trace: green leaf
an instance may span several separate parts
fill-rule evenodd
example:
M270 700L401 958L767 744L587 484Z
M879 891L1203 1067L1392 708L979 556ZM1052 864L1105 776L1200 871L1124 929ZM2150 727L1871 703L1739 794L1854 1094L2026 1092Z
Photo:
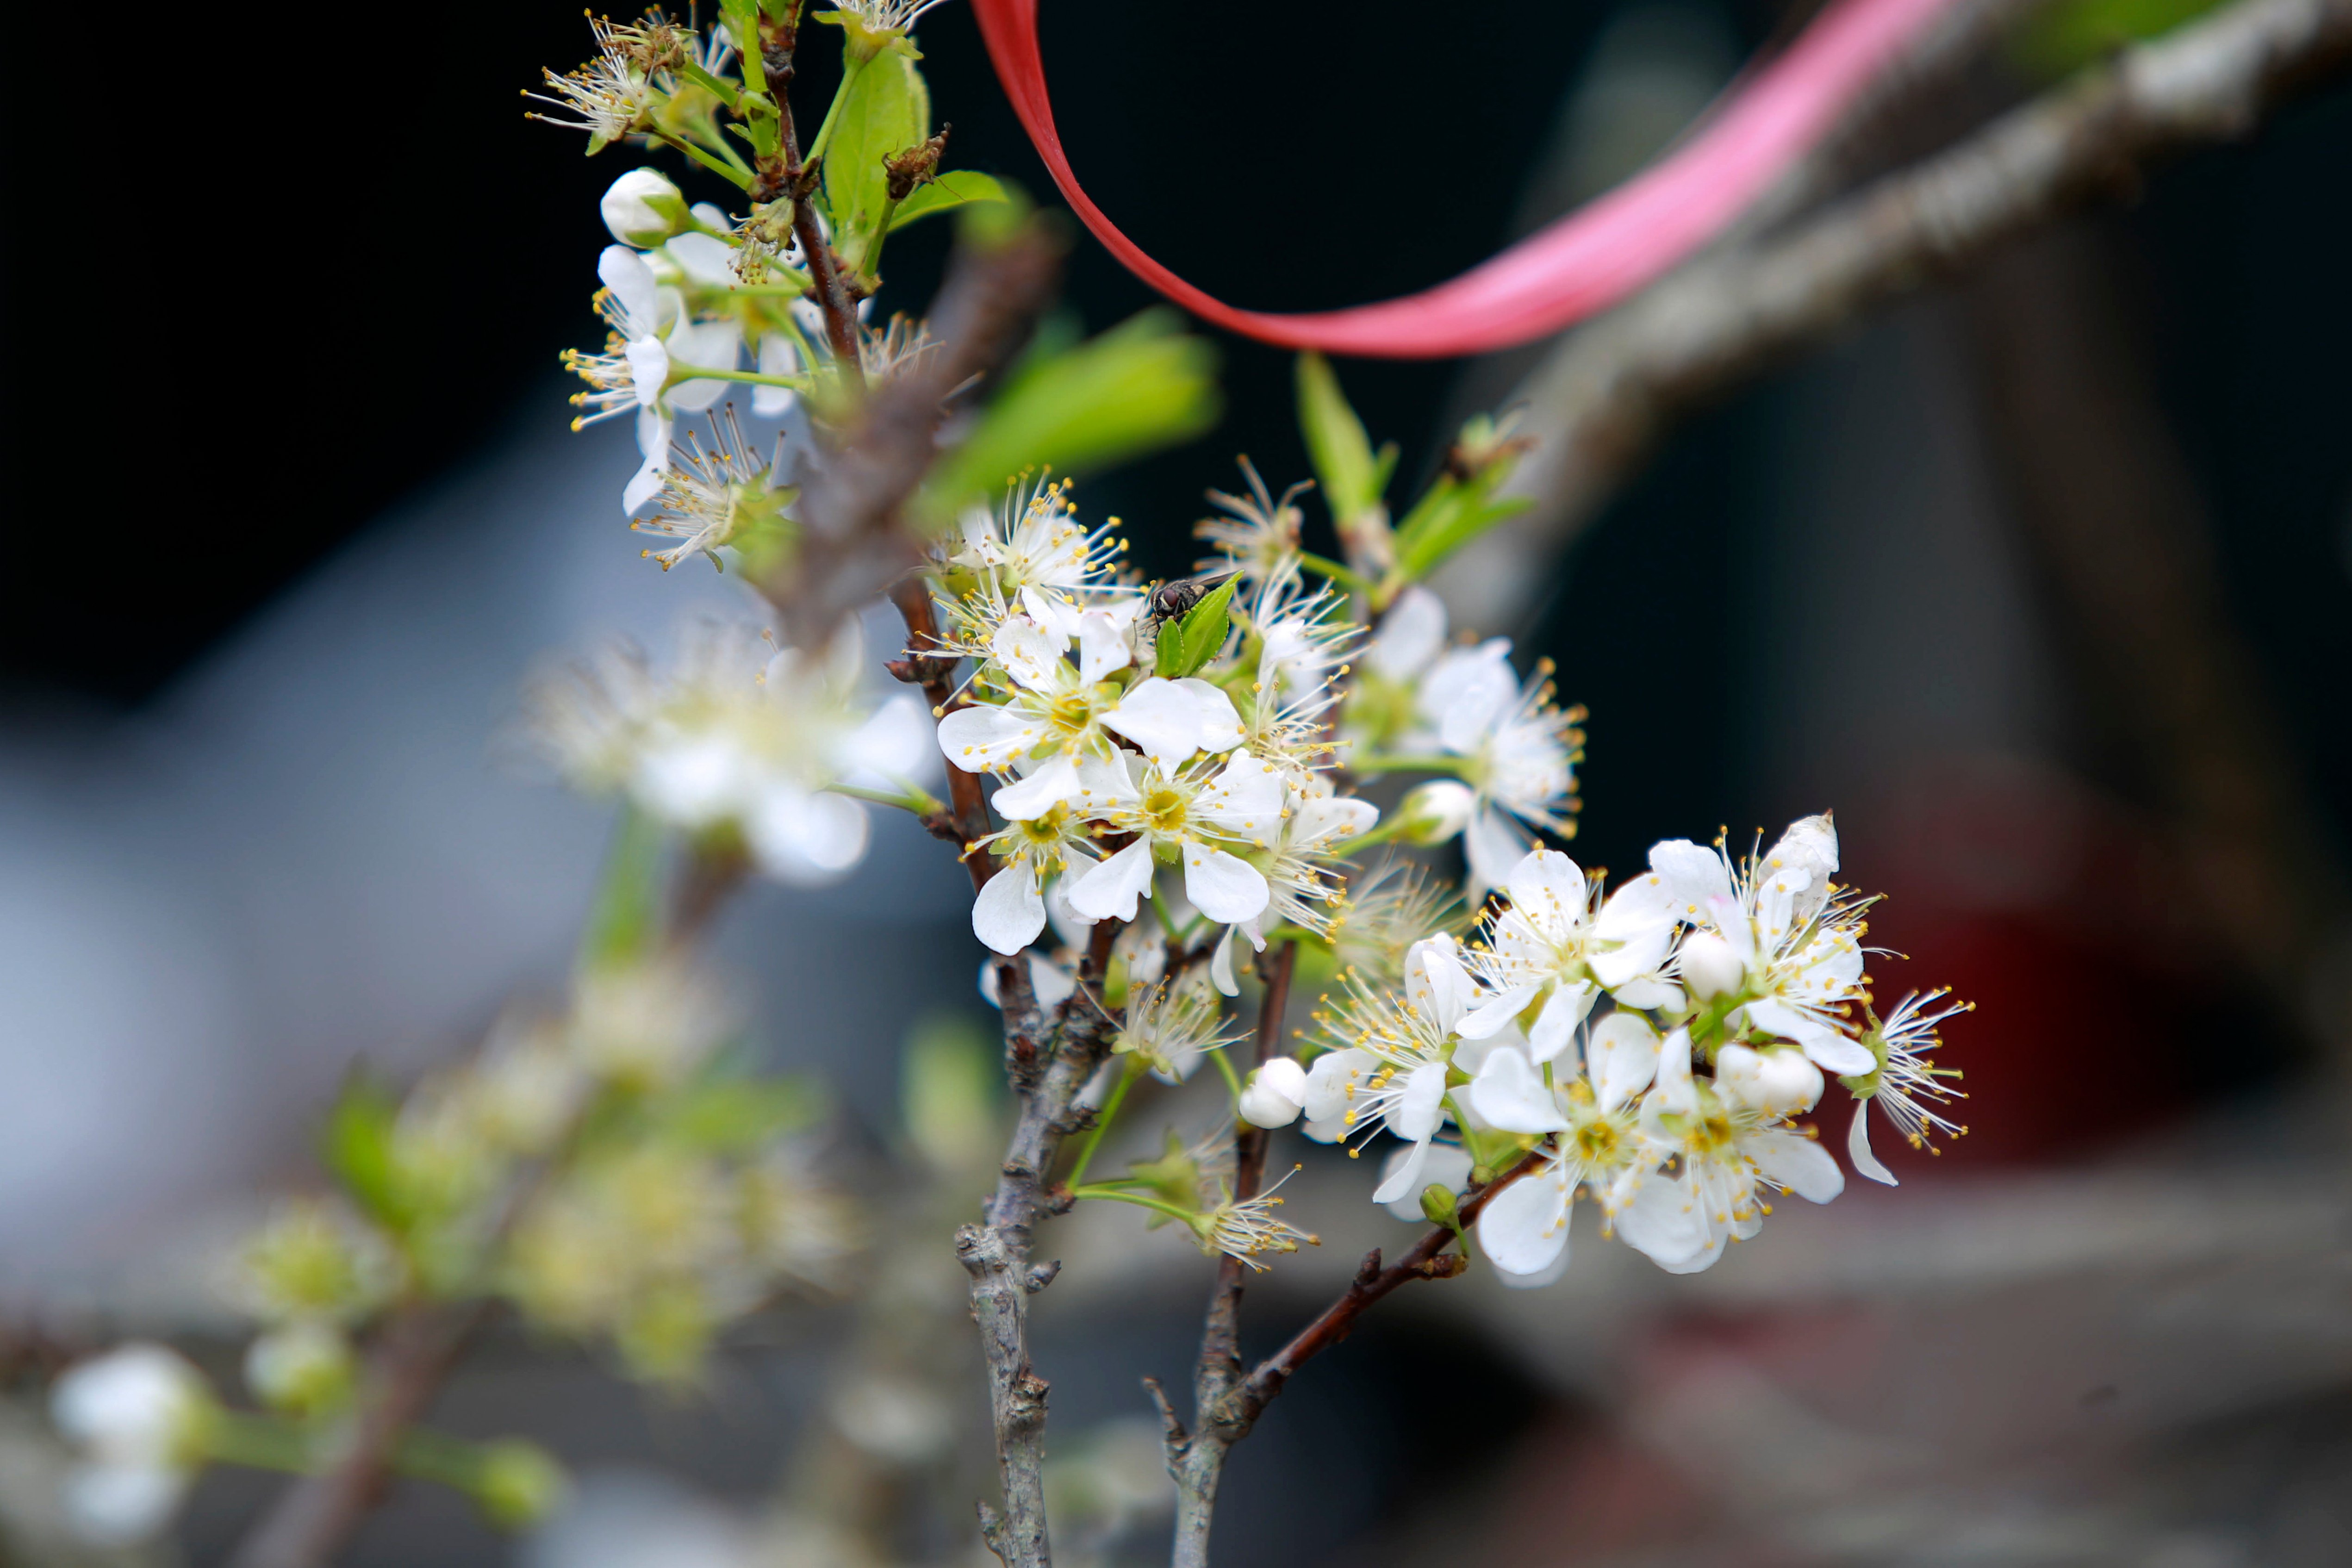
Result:
M1396 571L1404 581L1416 581L1433 572L1443 561L1496 523L1527 510L1533 502L1525 497L1488 498L1483 486L1466 486L1443 479L1398 532Z
M747 1154L782 1134L810 1125L823 1109L823 1099L808 1084L791 1079L756 1079L727 1077L697 1081L675 1091L656 1115L656 1125L670 1138L698 1151L717 1154Z
M1194 437L1213 426L1220 412L1213 346L1181 331L1174 312L1155 309L1063 353L1036 354L1019 367L988 406L965 441L937 464L917 503L918 515L934 527L944 525L967 502L996 497L1010 478L1047 465L1062 474L1083 472Z
M910 58L887 50L858 68L845 89L824 158L823 185L835 250L853 260L865 255L869 241L882 226L887 204L885 158L921 143L929 135L929 101L923 78Z
M1381 504L1387 479L1397 458L1392 445L1375 457L1362 422L1347 401L1327 360L1312 352L1298 357L1297 372L1298 415L1306 442L1332 516L1343 521L1367 513Z
M657 932L660 905L660 858L664 837L659 820L625 801L595 891L582 944L582 960L591 967L628 962L645 952Z
M891 233L922 217L972 202L1003 202L1008 199L1003 185L993 176L971 171L957 171L941 174L929 183L917 187L897 209L890 223Z
M1178 621L1168 621L1161 625L1157 632L1154 673L1161 677L1175 678L1181 669L1183 658L1181 627Z
M414 1217L414 1209L404 1193L394 1146L394 1132L400 1104L383 1086L362 1071L349 1079L321 1129L320 1158L362 1210L397 1231Z
M1166 678L1181 679L1193 675L1213 658L1224 644L1230 626L1230 605L1240 579L1233 575L1173 624L1180 633L1176 641L1174 668L1171 668L1166 626L1161 628L1156 673Z
M2221 0L2067 0L2062 4L2033 8L2012 37L2008 51L2013 60L2035 77L2046 79L2061 78L2128 46L2156 37L2216 7Z

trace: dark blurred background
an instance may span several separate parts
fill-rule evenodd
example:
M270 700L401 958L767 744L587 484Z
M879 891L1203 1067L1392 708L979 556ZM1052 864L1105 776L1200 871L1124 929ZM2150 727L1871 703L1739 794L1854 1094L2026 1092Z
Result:
M1688 419L1608 511L1469 618L1559 662L1563 697L1592 710L1579 858L1624 870L1658 837L1748 832L1834 805L1855 881L1886 890L1887 989L1948 982L1984 1007L1953 1030L1973 1133L1837 1231L1792 1227L1781 1274L1742 1258L1669 1314L1658 1289L1605 1271L1547 1329L1528 1296L1384 1331L1267 1432L1269 1475L1336 1487L1312 1456L1353 1440L1342 1518L1299 1525L1274 1479L1236 1482L1250 1563L1339 1547L1399 1563L1445 1537L1445 1502L1509 1475L1541 1479L1484 1515L1493 1541L1582 1562L1680 1540L1706 1561L1897 1561L1900 1530L1971 1515L1969 1483L2039 1452L2089 1501L2040 1535L1918 1561L2324 1563L2352 1525L2307 1499L2347 1451L2340 1131L2328 1079L2352 1029L2342 869L2352 816L2352 89L2298 101L2245 146L2199 154L1959 284L1911 300ZM87 896L233 945L167 947L190 974L266 973L267 1002L185 1010L161 960L84 986L162 1055L155 1016L215 1018L179 1065L90 1049L89 1093L142 1073L221 1128L186 1168L276 1172L299 1157L299 1121L357 1052L432 1056L524 974L557 970L602 821L483 779L482 747L533 652L609 620L657 631L682 595L644 567L611 501L626 437L568 437L558 351L591 342L597 194L633 160L522 119L516 90L585 50L576 5L546 3L400 16L349 5L201 18L147 38L82 30L24 79L2 199L7 551L0 576L0 776L26 893L5 926L27 970ZM1277 310L1364 302L1444 279L1651 153L1790 15L1768 4L1091 7L1046 6L1045 54L1066 142L1096 198L1150 252L1223 299ZM1081 487L1087 514L1124 516L1149 570L1181 567L1202 499L1246 452L1276 486L1305 475L1287 354L1223 339L1225 420L1206 438ZM1342 363L1340 376L1376 438L1400 442L1404 501L1470 407L1506 395L1509 366ZM969 12L950 2L919 29L951 163L1052 190L991 79ZM1850 1447L1901 1430L1916 1454L1950 1439L1945 1489L1907 1480L1908 1524L1741 1553L1737 1526L1881 1482ZM758 894L725 945L754 973L789 939L803 972L829 977L896 909L875 893L802 900ZM52 1257L117 1260L170 1206L91 1180L115 1195L6 1226L20 1285ZM800 1023L892 1037L923 1006L969 1006L952 878L933 877L942 979L859 1022L835 985ZM1478 1483L1389 1402L1434 1381L1483 1410ZM1091 331L1153 304L1150 293L1080 237L1066 304ZM223 820L253 866L232 891L191 870L161 900L152 869ZM1069 1349L1089 1416L1125 1410L1134 1342ZM937 224L894 240L886 306L926 300L950 235ZM2285 1479L2184 1502L2164 1467L2250 1474L2284 1444ZM501 854L437 880L394 858L446 838ZM108 816L142 782L185 776L187 809ZM68 1036L21 1028L9 1059L70 1073ZM1954 89L1960 105L2004 101L2021 84L1995 65ZM2135 1378L2218 1342L2206 1385ZM102 867L75 847L136 815L141 837ZM1838 1240L1879 1260L1790 1284ZM2175 1315L2142 1334L2112 1317L2153 1291ZM1166 1363L1191 1331L1174 1319L1138 1329ZM2280 1303L2278 1321L2220 1321L2252 1290ZM2257 1154L2275 1167L2258 1191L2211 1165ZM1580 1553L1538 1493L1598 1523ZM793 1037L779 1054L824 1063L840 1042ZM1648 1399L1633 1436L1595 1413ZM809 102L829 89L820 48L801 79Z

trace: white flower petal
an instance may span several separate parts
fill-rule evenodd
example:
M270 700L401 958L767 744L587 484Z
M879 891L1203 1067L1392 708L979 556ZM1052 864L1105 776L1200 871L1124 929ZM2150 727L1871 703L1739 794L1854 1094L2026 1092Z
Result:
M1373 668L1393 680L1408 681L1426 668L1444 648L1448 627L1446 613L1437 595L1416 584L1399 594L1381 620L1379 633L1365 648L1365 660Z
M1402 1163L1391 1163L1389 1173L1373 1194L1373 1202L1383 1205L1393 1203L1408 1195L1417 1195L1426 1184L1420 1179L1432 1146L1426 1137L1412 1142Z
M1463 964L1454 938L1443 934L1413 942L1407 951L1402 975L1405 994L1411 1005L1428 1008L1430 1020L1441 1035L1454 1033L1476 995L1475 988Z
M996 812L1009 821L1031 820L1044 816L1056 805L1077 797L1081 785L1076 763L1066 753L1057 754L1020 782L997 791L991 800Z
M1591 983L1580 979L1561 984L1549 998L1528 1033L1532 1059L1538 1064L1553 1062L1567 1054L1566 1071L1572 1074L1577 1067L1573 1050L1576 1028L1581 1023L1597 999L1597 992Z
M1874 1154L1870 1146L1867 1121L1870 1100L1856 1100L1847 1140L1847 1150L1850 1161L1860 1174L1887 1185L1899 1185L1897 1178Z
M1308 1068L1303 1109L1310 1122L1322 1123L1338 1121L1348 1110L1352 1089L1376 1072L1381 1065L1377 1058L1359 1047L1350 1047L1323 1054Z
M763 872L792 886L819 886L833 882L863 859L871 830L866 813L857 801L838 795L782 787L769 789L745 816L743 826L748 845Z
M618 244L608 247L599 255L598 272L600 279L610 290L634 330L630 335L650 335L656 330L657 281L646 262L633 249Z
M1473 889L1481 889L1496 886L1527 854L1530 839L1507 816L1489 805L1475 813L1463 838Z
M1187 898L1211 921L1227 924L1246 921L1264 911L1270 900L1270 889L1263 874L1245 861L1224 851L1195 843L1181 845Z
M1570 1244L1570 1220L1572 1189L1554 1167L1545 1167L1522 1177L1487 1200L1475 1226L1481 1252L1506 1274L1527 1276L1543 1274L1560 1262Z
M1682 1181L1654 1175L1643 1182L1632 1199L1612 1219L1616 1235L1670 1273L1686 1273L1703 1270L1718 1257L1722 1244L1707 1225L1698 1196Z
M967 773L1002 771L1042 742L1045 736L1043 723L1011 709L981 704L952 711L940 721L937 733L940 751L950 763Z
M1427 1141L1442 1122L1446 1088L1446 1069L1443 1064L1432 1063L1413 1068L1406 1077L1402 1091L1390 1104L1386 1117L1387 1129L1398 1137L1417 1142Z
M1659 842L1652 847L1649 857L1651 870L1660 878L1676 915L1685 920L1697 920L1714 898L1730 899L1731 889L1728 868L1719 852L1680 839Z
M1660 1038L1647 1021L1633 1012L1621 1011L1611 1014L1592 1028L1587 1048L1590 1078L1601 1110L1614 1111L1647 1088L1658 1073Z
M1814 1139L1779 1128L1762 1128L1740 1140L1740 1148L1754 1163L1764 1178L1816 1204L1828 1203L1843 1192L1844 1178L1834 1160Z
M1139 683L1103 718L1104 726L1131 741L1148 755L1171 768L1201 751L1204 719L1199 696L1185 684L1154 676Z
M1046 910L1034 865L1017 861L1004 866L977 892L971 913L972 930L981 942L997 952L1008 955L1019 952L1035 941L1046 923Z
M1478 1005L1468 1010L1454 1026L1454 1033L1465 1039L1480 1040L1490 1038L1511 1025L1539 989L1535 984L1528 984L1512 987L1481 1002Z
M781 376L797 374L801 369L797 349L783 334L771 332L762 336L758 352L758 369L761 374ZM781 418L793 407L799 395L788 386L755 385L752 392L752 411L756 416L768 419Z
M1432 1184L1444 1186L1458 1194L1466 1186L1475 1163L1467 1152L1456 1145L1430 1143L1422 1158L1419 1184L1413 1190L1386 1205L1391 1216L1412 1224L1425 1221L1420 1200L1422 1191ZM1383 1163L1381 1180L1385 1185L1414 1154L1416 1145L1402 1145L1392 1150Z
M1518 1050L1507 1047L1490 1051L1467 1090L1471 1109L1494 1128L1506 1131L1532 1134L1564 1130L1570 1122L1561 1114L1556 1094Z
M1094 920L1115 919L1132 921L1136 917L1139 902L1150 889L1154 871L1150 842L1140 839L1087 870L1068 890L1068 900L1075 910Z

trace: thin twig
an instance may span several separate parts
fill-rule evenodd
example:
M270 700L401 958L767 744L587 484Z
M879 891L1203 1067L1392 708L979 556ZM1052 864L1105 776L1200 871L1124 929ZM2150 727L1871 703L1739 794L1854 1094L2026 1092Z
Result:
M1155 1380L1146 1380L1162 1420L1171 1472L1179 1488L1179 1522L1171 1562L1173 1568L1207 1568L1209 1539L1218 1483L1231 1448L1249 1435L1257 1418L1304 1363L1348 1338L1361 1313L1409 1281L1456 1277L1469 1266L1466 1257L1444 1250L1458 1239L1454 1230L1440 1226L1425 1234L1395 1263L1383 1268L1380 1248L1368 1253L1345 1292L1279 1350L1241 1378L1237 1355L1231 1362L1234 1376L1196 1406L1196 1430L1186 1433ZM1465 1235L1491 1198L1540 1164L1540 1156L1530 1155L1462 1201L1458 1220ZM1204 1343L1202 1368L1206 1386L1212 1349Z

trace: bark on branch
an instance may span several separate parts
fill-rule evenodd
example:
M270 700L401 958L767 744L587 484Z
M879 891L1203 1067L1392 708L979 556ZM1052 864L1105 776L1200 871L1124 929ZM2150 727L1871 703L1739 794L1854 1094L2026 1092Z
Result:
M1079 971L1077 990L1059 1008L1037 1072L1029 1083L1015 1073L1017 1123L982 1222L962 1226L957 1236L957 1254L970 1276L970 1297L986 1365L1003 1500L1001 1512L983 1502L980 1510L985 1541L1007 1568L1048 1568L1050 1559L1042 1473L1048 1383L1034 1369L1028 1349L1027 1297L1050 1283L1056 1267L1032 1268L1030 1258L1036 1221L1057 1205L1047 1181L1063 1141L1089 1120L1076 1099L1108 1054L1114 1026L1097 1000L1120 921L1098 922ZM1013 1020L1007 1011L1008 1042Z
M1425 1233L1398 1261L1384 1268L1380 1248L1368 1252L1348 1289L1285 1345L1242 1377L1237 1352L1228 1352L1217 1370L1229 1366L1232 1375L1212 1377L1211 1345L1204 1344L1195 1430L1187 1432L1156 1384L1149 1385L1163 1422L1171 1471L1179 1487L1179 1521L1172 1568L1207 1568L1209 1538L1218 1482L1230 1448L1249 1435L1260 1415L1303 1363L1348 1338L1363 1311L1412 1280L1453 1278L1470 1267L1465 1255L1445 1251L1457 1238L1454 1230L1441 1226ZM1531 1155L1462 1201L1457 1214L1465 1234L1493 1196L1537 1167L1538 1158ZM1212 1335L1218 1325L1213 1310Z
M2140 47L2000 117L1947 151L1885 178L1772 236L1704 256L1564 342L1521 387L1526 429L1540 440L1509 487L1538 503L1513 531L1521 542L1557 546L1606 502L1675 416L1798 347L1818 340L1884 299L1959 269L2007 241L2099 196L2132 190L2144 167L2169 153L2242 137L2284 96L2352 57L2352 0L2241 0L2240 4Z

